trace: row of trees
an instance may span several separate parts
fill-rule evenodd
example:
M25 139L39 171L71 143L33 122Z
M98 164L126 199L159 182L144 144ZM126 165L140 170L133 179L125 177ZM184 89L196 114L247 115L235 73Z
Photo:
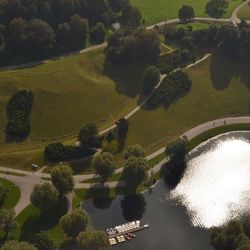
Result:
M192 82L187 74L181 70L180 70L173 72L166 77L162 82L161 84L152 95L148 101L147 103L149 107L155 108L156 107L163 104L165 105L169 105L178 99L186 94L190 90L192 86Z
M29 118L32 107L33 101L33 96L32 92L24 90L21 90L12 95L8 103L7 108L7 114L8 122L6 130L7 139L19 139L26 138L28 135L30 131L30 125Z

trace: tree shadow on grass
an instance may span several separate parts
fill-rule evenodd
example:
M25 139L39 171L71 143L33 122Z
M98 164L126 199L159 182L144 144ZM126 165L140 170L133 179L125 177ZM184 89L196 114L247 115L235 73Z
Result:
M249 63L245 61L240 61L234 60L228 57L223 56L219 53L217 53L212 56L210 67L210 76L213 86L216 90L223 90L229 87L230 83L233 78L238 78L243 83L244 83L247 88L250 88L250 63Z
M34 235L39 232L48 230L52 228L58 224L60 219L63 215L67 213L68 205L67 199L66 198L60 201L59 201L57 205L49 215L39 213L35 215L29 217L22 226L21 228L21 232L20 239L23 241L27 241L32 242L34 239Z
M106 75L114 81L116 85L116 91L120 94L125 95L131 98L135 98L136 97L142 93L142 79L143 73L145 69L147 66L145 63L141 62L130 63L119 65L115 65L111 63L107 60L105 60L103 74Z

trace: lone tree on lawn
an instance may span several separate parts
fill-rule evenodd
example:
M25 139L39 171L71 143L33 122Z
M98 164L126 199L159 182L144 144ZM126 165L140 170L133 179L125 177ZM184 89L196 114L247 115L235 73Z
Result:
M211 0L209 1L208 1L206 6L205 9L206 14L207 14L212 17L217 18L218 18L222 17L228 7L228 1L226 0Z
M143 85L144 93L147 94L151 93L151 92L158 83L159 83L160 79L160 73L159 69L155 66L150 66L144 71L143 78Z
M132 189L136 189L139 184L146 179L147 175L147 162L144 158L140 157L136 158L138 157L131 156L126 162L123 171L123 176L127 183L128 187Z
M57 203L58 199L58 193L56 189L52 184L48 183L45 183L41 184L37 184L34 188L31 194L30 199L32 204L39 209L43 213L48 213L52 211Z
M79 142L80 141L82 147L86 147L91 148L96 147L98 143L98 130L96 124L92 123L90 123L86 125L80 130L78 137Z
M57 190L61 198L69 192L71 192L72 191L74 187L73 172L71 168L67 166L62 166L58 167L55 167L51 172L51 179L53 184Z
M194 10L192 6L187 5L183 5L181 9L179 11L179 15L178 15L180 20L183 21L188 21L192 20L195 16Z
M78 235L77 240L80 246L80 249L85 250L109 250L111 249L110 245L109 240L106 233L102 231L85 231L87 232L82 232Z
M100 175L103 179L104 181L108 179L108 177L112 176L112 175L114 172L115 168L115 164L114 159L111 153L106 152L101 154L100 154L95 157L93 163L96 173Z
M81 231L85 231L87 228L88 223L89 219L87 213L82 209L76 209L71 213L64 215L60 220L60 224L63 230L66 235L75 239Z

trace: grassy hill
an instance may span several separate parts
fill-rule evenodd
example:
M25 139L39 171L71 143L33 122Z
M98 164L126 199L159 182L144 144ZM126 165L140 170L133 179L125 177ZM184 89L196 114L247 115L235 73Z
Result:
M240 9L239 14L238 14L240 18L250 20L250 4L249 4L247 5L246 5L242 8Z
M194 8L196 16L206 16L205 11L205 7L208 0L157 0L159 1L151 0L132 0L132 3L137 6L141 10L143 17L145 20L147 25L153 24L166 19L173 18L178 16L178 11L182 6L184 4L190 5ZM235 7L236 6L241 3L241 0L229 0L229 6L227 12L224 16L230 16L232 12Z
M79 130L84 123L89 122L96 122L100 128L104 128L112 124L121 116L127 113L136 105L138 97L141 91L141 79L144 66L136 64L123 67L115 67L104 61L104 55L102 50L98 50L92 52L63 59L48 63L37 67L13 71L0 72L0 129L3 137L3 133L7 123L5 110L7 102L11 95L19 89L28 89L32 91L34 95L34 103L31 115L31 135L35 137L53 137L73 132Z
M235 62L217 55L206 60L201 64L187 70L187 71L193 82L193 86L191 92L183 98L169 107L162 107L152 111L144 110L139 111L136 115L131 118L130 123L130 128L127 140L127 145L138 143L147 148L149 153L164 145L189 129L201 123L225 116L236 115L249 115L250 77L249 68L250 64ZM147 127L142 125L147 123Z

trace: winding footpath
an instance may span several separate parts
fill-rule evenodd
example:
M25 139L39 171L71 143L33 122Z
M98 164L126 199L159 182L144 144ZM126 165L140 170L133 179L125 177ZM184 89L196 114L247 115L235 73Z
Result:
M35 185L44 182L49 181L50 175L43 173L40 171L32 172L4 167L0 167L0 177L9 180L19 187L21 194L20 199L15 208L16 216L26 207L30 204L30 195ZM185 137L190 140L203 133L213 128L233 124L245 124L250 123L250 117L244 116L239 117L229 117L207 122L191 129L180 136ZM84 181L97 177L95 174L89 174L87 175L78 175L74 176L75 186L76 189L83 189L107 187L111 188L125 185L125 181L108 182L103 184L97 183L81 183ZM72 55L80 54L106 47L107 43L100 44L102 45L93 46L83 50L58 57L56 57L46 60L20 65L1 68L0 70L15 70L28 67L32 67ZM250 3L250 0L247 0L238 6L233 12L231 18L227 19L219 19L200 17L195 18L194 21L217 22L230 22L236 25L241 22L237 15L240 9L246 4ZM153 93L160 85L166 75L162 75L159 83L151 94L138 106L125 116L127 120L142 108ZM153 29L156 25L160 26L168 24L173 24L180 23L180 19L173 19L164 21L152 26L147 27L147 29ZM160 171L163 164L169 160L165 159L148 171L149 174L154 174ZM146 157L147 160L150 160L161 154L165 151L165 146L152 154ZM211 54L207 54L202 58L194 63L187 66L186 68L192 67L202 62L208 58ZM100 133L103 134L116 127L113 125ZM70 211L72 208L72 193L69 196ZM122 173L123 168L115 169L115 174Z

